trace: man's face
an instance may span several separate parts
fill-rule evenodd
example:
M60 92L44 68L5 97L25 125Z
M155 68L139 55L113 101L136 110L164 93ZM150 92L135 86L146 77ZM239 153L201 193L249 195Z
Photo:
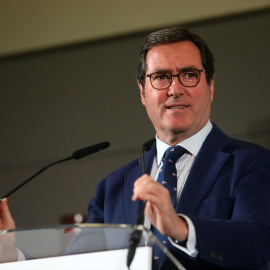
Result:
M144 90L141 84L139 84L142 102L145 107L149 117L153 124L159 138L163 141L171 145L178 143L198 132L207 122L210 116L211 103L213 99L214 87L213 79L209 85L207 84L205 71L202 65L201 60L200 52L196 45L189 41L175 43L153 47L148 53L146 59L147 69L145 74L149 74L160 71L165 71L171 74L178 74L183 68L190 67L204 70L201 74L201 78L199 84L194 87L186 87L181 84L177 77L173 77L171 85L167 89L159 90L153 88L150 82L150 78L146 77Z

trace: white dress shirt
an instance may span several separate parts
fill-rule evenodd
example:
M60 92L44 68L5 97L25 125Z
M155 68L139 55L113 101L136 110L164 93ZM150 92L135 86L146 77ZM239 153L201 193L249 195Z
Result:
M210 132L212 128L212 124L209 120L205 126L197 133L191 137L185 140L178 144L180 146L186 149L188 151L176 162L177 178L177 200L178 200L184 187L186 180L194 162L197 155L201 147L207 136ZM179 215L185 219L188 225L189 231L186 247L177 244L177 241L175 241L169 237L168 238L172 244L176 247L180 249L189 255L195 257L198 253L196 246L196 234L195 229L193 224L189 218L179 213ZM156 143L157 153L154 159L150 176L157 181L159 172L162 166L162 159L168 147L172 147L171 146L161 141L156 134ZM151 225L149 220L145 217L145 227L150 229Z

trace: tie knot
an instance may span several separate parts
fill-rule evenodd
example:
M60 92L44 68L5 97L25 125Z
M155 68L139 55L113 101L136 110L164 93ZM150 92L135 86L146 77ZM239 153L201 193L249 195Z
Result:
M173 161L174 162L176 162L186 151L186 149L182 147L177 145L178 146L170 147L166 150L164 160L167 159L169 159Z

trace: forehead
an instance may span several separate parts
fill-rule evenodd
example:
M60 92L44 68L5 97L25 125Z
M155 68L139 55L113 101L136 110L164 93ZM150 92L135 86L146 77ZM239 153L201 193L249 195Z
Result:
M146 57L147 71L164 70L178 70L184 67L189 66L193 66L197 68L202 68L201 57L200 52L197 46L193 42L189 41L179 42L170 44L160 45L153 47L148 53Z

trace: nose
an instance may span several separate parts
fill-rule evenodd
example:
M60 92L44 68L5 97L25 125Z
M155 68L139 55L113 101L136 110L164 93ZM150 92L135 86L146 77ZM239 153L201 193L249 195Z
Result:
M177 97L183 94L184 92L184 87L180 82L178 76L179 75L172 75L172 80L171 84L168 89L168 95L171 96Z

